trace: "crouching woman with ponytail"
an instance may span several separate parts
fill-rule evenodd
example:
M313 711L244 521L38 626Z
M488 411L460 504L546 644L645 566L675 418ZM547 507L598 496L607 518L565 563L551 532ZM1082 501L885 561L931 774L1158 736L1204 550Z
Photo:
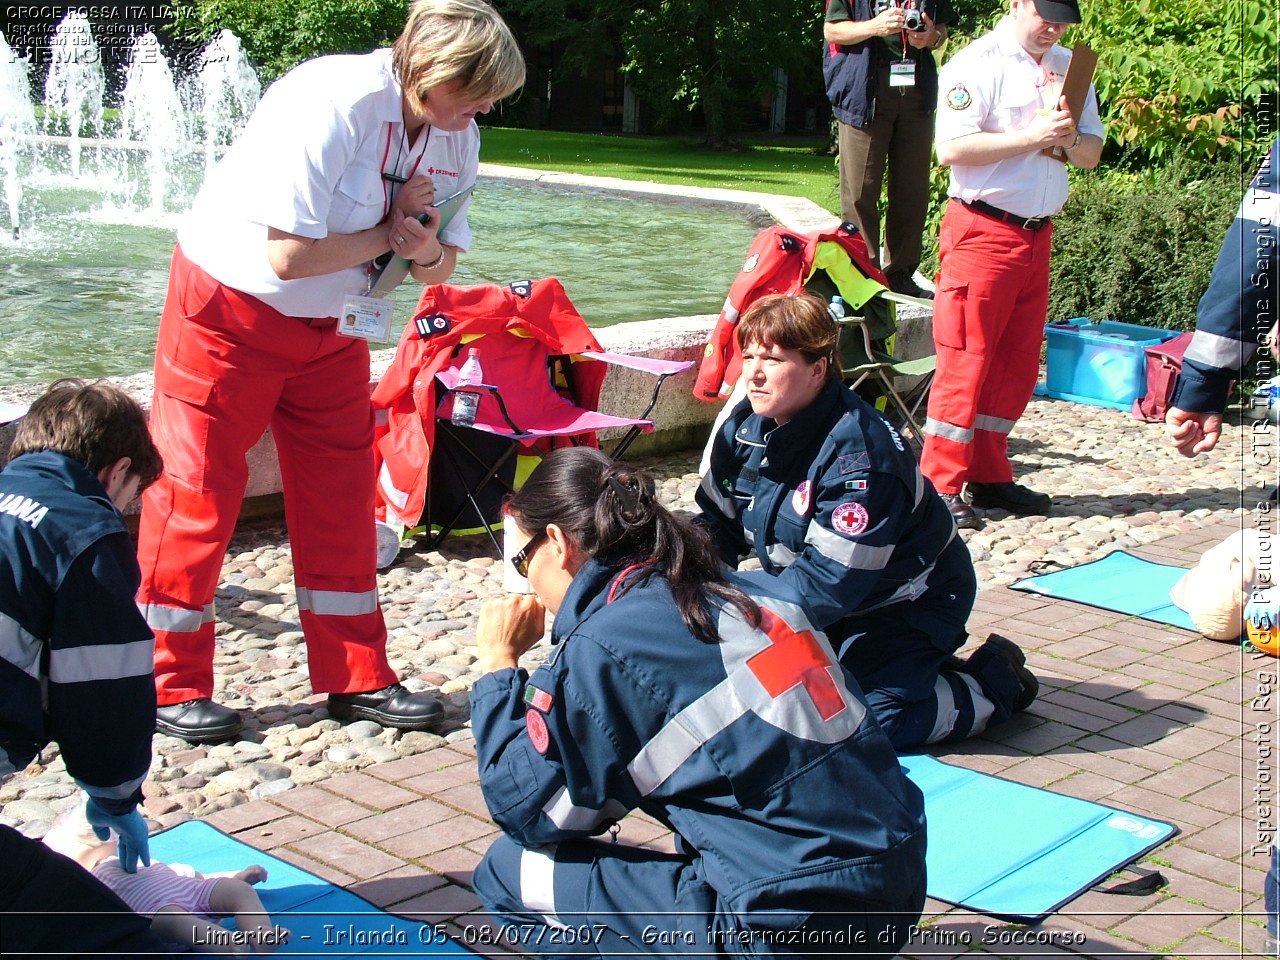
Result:
M524 548L512 559L535 593L492 600L482 609L476 636L484 674L470 694L482 787L491 815L504 831L475 873L476 888L515 946L547 956L633 954L722 956L819 955L893 956L923 907L925 835L921 793L903 776L892 748L827 642L781 585L750 583L720 569L707 534L657 503L651 478L588 447L556 451L537 468L506 508ZM637 808L675 831L675 854L594 839ZM547 609L554 614L549 657L530 677L516 660L542 637Z

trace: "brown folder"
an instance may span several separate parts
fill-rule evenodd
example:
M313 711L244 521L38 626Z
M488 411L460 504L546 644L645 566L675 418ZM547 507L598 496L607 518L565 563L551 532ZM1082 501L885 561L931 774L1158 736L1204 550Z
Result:
M1089 46L1083 43L1076 43L1073 47L1071 60L1062 86L1062 96L1066 98L1068 110L1078 126L1082 115L1089 88L1097 66L1098 56ZM1066 163L1065 151L1059 147L1044 148L1041 153Z

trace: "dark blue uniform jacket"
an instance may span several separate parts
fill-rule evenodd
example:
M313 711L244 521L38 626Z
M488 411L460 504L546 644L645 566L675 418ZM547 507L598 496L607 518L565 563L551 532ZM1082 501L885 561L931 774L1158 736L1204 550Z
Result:
M812 404L782 426L754 414L745 399L727 419L713 445L710 468L697 495L703 522L714 534L723 560L734 566L754 550L765 570L806 603L814 622L837 645L860 631L858 617L912 600L915 618L925 617L932 599L950 608L953 595L972 591L973 567L966 549L946 549L958 537L949 510L919 469L905 441L882 415L846 387L833 379Z
M27 766L41 749L56 740L70 775L110 813L127 813L141 798L141 785L149 769L156 702L153 677L153 637L134 602L141 574L123 518L98 480L83 464L55 452L38 452L16 457L0 474L0 780Z
M853 679L840 667L824 636L810 626L800 605L752 588L758 600L769 608L762 630L752 627L732 608L718 611L719 644L697 641L683 624L666 580L656 575L635 584L592 560L579 571L552 625L553 654L527 679L523 671L502 670L479 679L471 694L482 787L493 818L522 846L535 846L600 834L631 809L639 808L674 829L689 860L687 881L703 881L717 892L721 907L750 924L802 923L814 910L839 911L899 904L923 883L924 827L922 796L902 772L892 748L870 715Z

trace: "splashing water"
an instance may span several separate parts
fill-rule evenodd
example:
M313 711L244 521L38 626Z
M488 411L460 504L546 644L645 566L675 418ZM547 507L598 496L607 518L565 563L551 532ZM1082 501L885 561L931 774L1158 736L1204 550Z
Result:
M36 130L29 80L29 63L26 57L18 57L0 33L0 183L13 237L18 240L20 233L20 215L22 188L18 169L20 154Z
M198 78L199 112L203 126L206 169L212 168L219 148L229 145L242 128L259 100L261 85L243 50L239 38L229 30L223 29L206 47L201 54Z
M148 210L155 213L163 212L170 176L170 164L187 146L186 121L169 64L155 35L148 32L135 40L131 47L121 111L122 136L142 143L147 157L145 165L149 199Z
M43 131L46 135L59 133L65 129L70 139L71 176L79 178L80 173L81 138L87 125L95 137L101 137L105 83L99 48L92 35L88 19L81 13L72 11L57 25L50 49L51 65L46 79L44 105L45 109Z

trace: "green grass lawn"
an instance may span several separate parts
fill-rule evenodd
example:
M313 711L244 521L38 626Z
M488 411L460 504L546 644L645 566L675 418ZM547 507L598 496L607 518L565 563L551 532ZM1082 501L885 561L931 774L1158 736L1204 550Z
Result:
M695 138L589 134L483 126L481 157L482 161L572 173L693 186L726 188L805 197L834 212L840 208L835 157L816 153L826 145L825 137L748 139L735 151L714 151L701 146Z

